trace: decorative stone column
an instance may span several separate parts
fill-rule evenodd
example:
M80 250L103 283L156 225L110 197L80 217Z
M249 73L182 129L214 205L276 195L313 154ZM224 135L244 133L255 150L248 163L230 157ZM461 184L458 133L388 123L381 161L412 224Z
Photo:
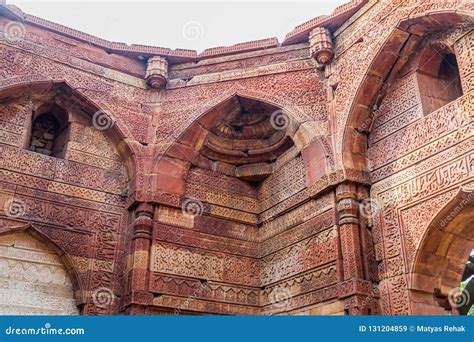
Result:
M343 258L344 262L343 261L344 280L356 278L363 278L362 262L361 255L359 233L359 204L357 200L356 187L354 183L347 183L338 185L336 196L337 206L337 210L339 221L339 228Z
M358 199L357 184L352 183L343 183L338 185L336 191L337 212L339 227L340 246L342 254L342 265L338 265L343 269L343 282L338 285L338 295L340 299L344 301L345 310L351 315L364 314L369 314L371 309L373 309L378 293L373 289L371 281L366 280L363 259L363 253L366 253L362 248L361 240L359 212L359 204Z
M161 89L165 87L167 82L168 74L168 64L165 58L159 56L149 57L147 64L146 75L146 80L149 86L154 89Z
M132 225L133 229L132 244L130 259L128 268L129 270L129 294L125 301L124 306L128 307L129 314L144 314L145 307L152 304L153 296L148 290L148 277L152 234L153 224L154 206L148 203L139 203L135 210L135 218Z
M310 48L310 52L311 56L315 59L322 68L327 65L331 62L334 55L333 45L330 31L323 27L317 27L310 32L309 38Z

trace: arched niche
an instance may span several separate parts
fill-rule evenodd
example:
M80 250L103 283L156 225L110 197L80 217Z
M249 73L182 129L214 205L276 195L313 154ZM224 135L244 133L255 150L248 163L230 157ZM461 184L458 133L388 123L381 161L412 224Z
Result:
M460 295L459 288L467 261L474 247L474 232L472 228L474 224L474 183L462 187L454 198L441 209L426 229L415 256L409 277L409 285L412 314L457 314L456 296Z
M2 285L0 289L0 315L76 315L80 313L76 305L75 292L78 286L74 272L58 247L38 233L29 225L0 234L0 281Z
M52 114L55 118L59 127L59 131L65 132L63 139L67 140L67 129L72 120L78 120L87 125L94 126L111 141L123 161L129 176L135 173L137 148L138 143L134 144L130 139L131 135L127 127L102 103L97 103L81 92L81 89L74 88L64 80L49 80L47 81L23 82L9 85L4 87L0 87L0 103L5 104L14 103L20 99L26 94L33 95L38 98L32 105L32 110L30 114L30 122L28 133L24 138L22 143L22 147L27 149L31 141L32 128L34 121L46 114ZM71 114L74 111L82 113L76 119L72 119ZM57 157L64 158L64 150L58 152Z
M228 176L250 181L258 181L269 175L272 171L278 158L294 146L293 136L298 124L286 111L272 104L235 94L227 98L198 117L165 152L158 161L155 168L157 175L158 186L161 190L170 192L183 190L188 169L192 166L222 173Z
M66 110L55 103L44 102L33 112L29 136L27 149L39 153L59 158L64 158L66 145L68 140L69 128L69 116Z
M358 88L345 123L343 135L342 148L343 163L346 174L359 173L366 175L368 171L367 158L367 140L372 128L377 111L389 87L397 79L399 72L405 65L411 56L417 52L420 44L426 35L436 30L454 28L460 25L472 25L473 15L467 12L459 11L440 11L435 13L426 13L420 16L400 21L374 57ZM439 67L435 72L439 73ZM444 60L440 59L440 63Z
M432 44L426 44L420 54L418 62L417 77L418 88L420 93L420 97L424 116L433 112L463 95L457 59L454 50L442 43L434 43Z
M155 190L180 195L184 193L185 178L191 166L217 172L249 182L258 183L274 172L288 157L302 153L307 171L308 180L312 182L320 179L328 172L327 159L330 154L319 141L321 137L310 122L300 124L289 110L267 101L235 93L202 114L188 127L162 155L158 156L153 172L157 176L154 182Z

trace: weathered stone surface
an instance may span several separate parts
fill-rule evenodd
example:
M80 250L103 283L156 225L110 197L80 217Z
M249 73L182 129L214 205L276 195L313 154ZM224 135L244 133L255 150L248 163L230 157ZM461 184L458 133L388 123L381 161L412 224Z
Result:
M25 312L22 292L34 288L34 313L87 314L441 314L457 310L448 303L451 290L457 287L473 243L473 190L474 42L472 4L465 1L387 1L354 1L337 9L331 16L314 18L291 31L281 46L274 38L197 52L108 42L28 15L21 23L0 15L0 232L1 262L21 265L1 268L0 276L5 284L0 305L6 313ZM53 297L38 279L22 279L22 287L14 290L11 279L37 259L45 270L38 273L46 283L61 280ZM37 239L42 242L28 252L7 242ZM2 13L21 11L2 4ZM9 36L12 26L24 35Z
M35 315L40 314L63 315L79 314L79 312L75 304L72 281L65 267L56 252L39 240L27 233L21 232L0 236L0 279L2 286L0 293L0 315Z

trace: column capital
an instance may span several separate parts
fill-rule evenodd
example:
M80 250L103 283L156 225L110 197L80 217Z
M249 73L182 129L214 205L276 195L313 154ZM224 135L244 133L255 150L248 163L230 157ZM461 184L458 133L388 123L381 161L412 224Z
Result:
M135 218L133 222L133 239L140 238L151 239L152 233L153 222L154 210L154 206L149 203L139 203L135 209Z

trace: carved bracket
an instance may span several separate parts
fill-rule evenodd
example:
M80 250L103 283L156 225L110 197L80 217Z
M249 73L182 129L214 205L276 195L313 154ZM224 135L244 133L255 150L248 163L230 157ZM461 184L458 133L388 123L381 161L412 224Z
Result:
M154 89L161 89L165 87L168 77L168 63L165 58L159 56L155 56L148 59L147 67L146 72L146 80L149 86Z
M311 31L310 36L309 34L310 52L311 56L320 64L321 68L323 68L331 62L334 56L334 47L332 41L331 34L329 30L323 27L317 27Z

